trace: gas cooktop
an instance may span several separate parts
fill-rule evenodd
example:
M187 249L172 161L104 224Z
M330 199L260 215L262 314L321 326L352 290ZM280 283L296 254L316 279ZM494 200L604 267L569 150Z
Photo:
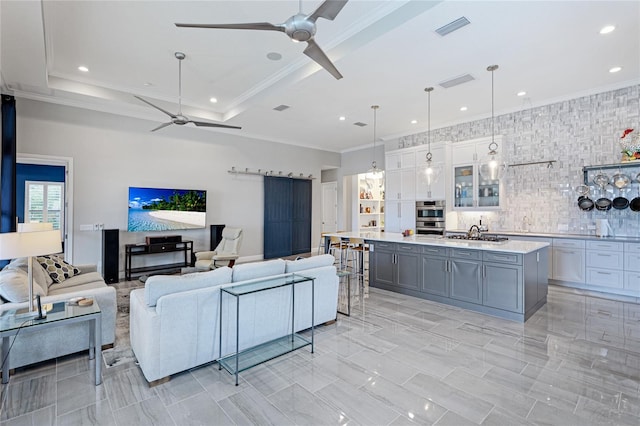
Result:
M509 239L506 237L502 237L487 235L481 235L476 237L472 237L462 234L457 234L453 235L449 235L445 238L451 239L464 240L480 241L485 242L503 242Z

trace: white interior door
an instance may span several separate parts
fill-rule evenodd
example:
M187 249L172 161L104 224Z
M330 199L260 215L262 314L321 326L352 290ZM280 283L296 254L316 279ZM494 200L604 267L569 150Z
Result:
M322 232L337 232L337 182L322 183Z

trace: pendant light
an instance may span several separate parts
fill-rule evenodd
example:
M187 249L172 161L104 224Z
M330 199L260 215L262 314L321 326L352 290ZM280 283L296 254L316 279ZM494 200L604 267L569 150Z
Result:
M494 71L498 69L498 65L490 65L486 70L491 72L491 130L492 128L491 142L489 145L489 151L484 161L480 165L479 170L480 176L486 180L494 181L503 179L508 165L502 161L497 151L498 146L495 140L495 129L494 106Z
M382 172L377 166L375 158L376 152L375 148L376 146L376 131L377 121L376 123L377 115L377 109L379 109L379 105L372 105L371 107L373 110L373 146L372 165L368 172L368 177L373 179L381 177Z
M425 181L428 187L427 195L430 199L431 195L431 188L432 184L436 183L439 179L442 168L440 163L433 163L433 155L431 151L431 135L430 118L431 114L430 111L431 109L430 104L431 92L435 89L432 87L428 87L423 90L428 93L428 129L427 133L428 143L428 151L426 155L426 161L427 165L425 171Z

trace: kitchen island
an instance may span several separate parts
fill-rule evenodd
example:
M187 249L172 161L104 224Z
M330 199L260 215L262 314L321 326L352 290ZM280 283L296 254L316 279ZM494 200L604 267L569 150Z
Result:
M327 248L329 236L338 236L343 239L363 238L369 246L369 283L371 287L380 288L513 320L524 322L546 303L548 280L548 243L512 240L496 242L465 240L451 240L438 236L416 235L405 237L398 233L374 232L340 233L325 235Z

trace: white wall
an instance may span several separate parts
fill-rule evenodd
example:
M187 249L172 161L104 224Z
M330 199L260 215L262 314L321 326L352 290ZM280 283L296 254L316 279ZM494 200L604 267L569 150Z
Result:
M101 223L108 229L117 228L126 231L128 191L129 186L199 189L207 191L207 225L220 223L244 228L244 239L240 254L245 259L260 259L263 253L263 180L261 176L233 175L226 173L231 167L268 170L309 174L318 177L313 181L312 248L317 244L321 229L321 169L323 165L340 166L340 154L275 143L244 137L241 129L235 133L224 133L183 126L172 126L153 133L148 131L159 123L146 121L23 99L17 99L17 133L19 153L72 157L74 161L74 263L99 263L101 256L101 232L79 231L80 225ZM195 251L209 248L208 229L158 233L154 235L180 234L186 239L193 239ZM123 244L141 242L148 233L130 233L120 232L120 269L124 269Z

